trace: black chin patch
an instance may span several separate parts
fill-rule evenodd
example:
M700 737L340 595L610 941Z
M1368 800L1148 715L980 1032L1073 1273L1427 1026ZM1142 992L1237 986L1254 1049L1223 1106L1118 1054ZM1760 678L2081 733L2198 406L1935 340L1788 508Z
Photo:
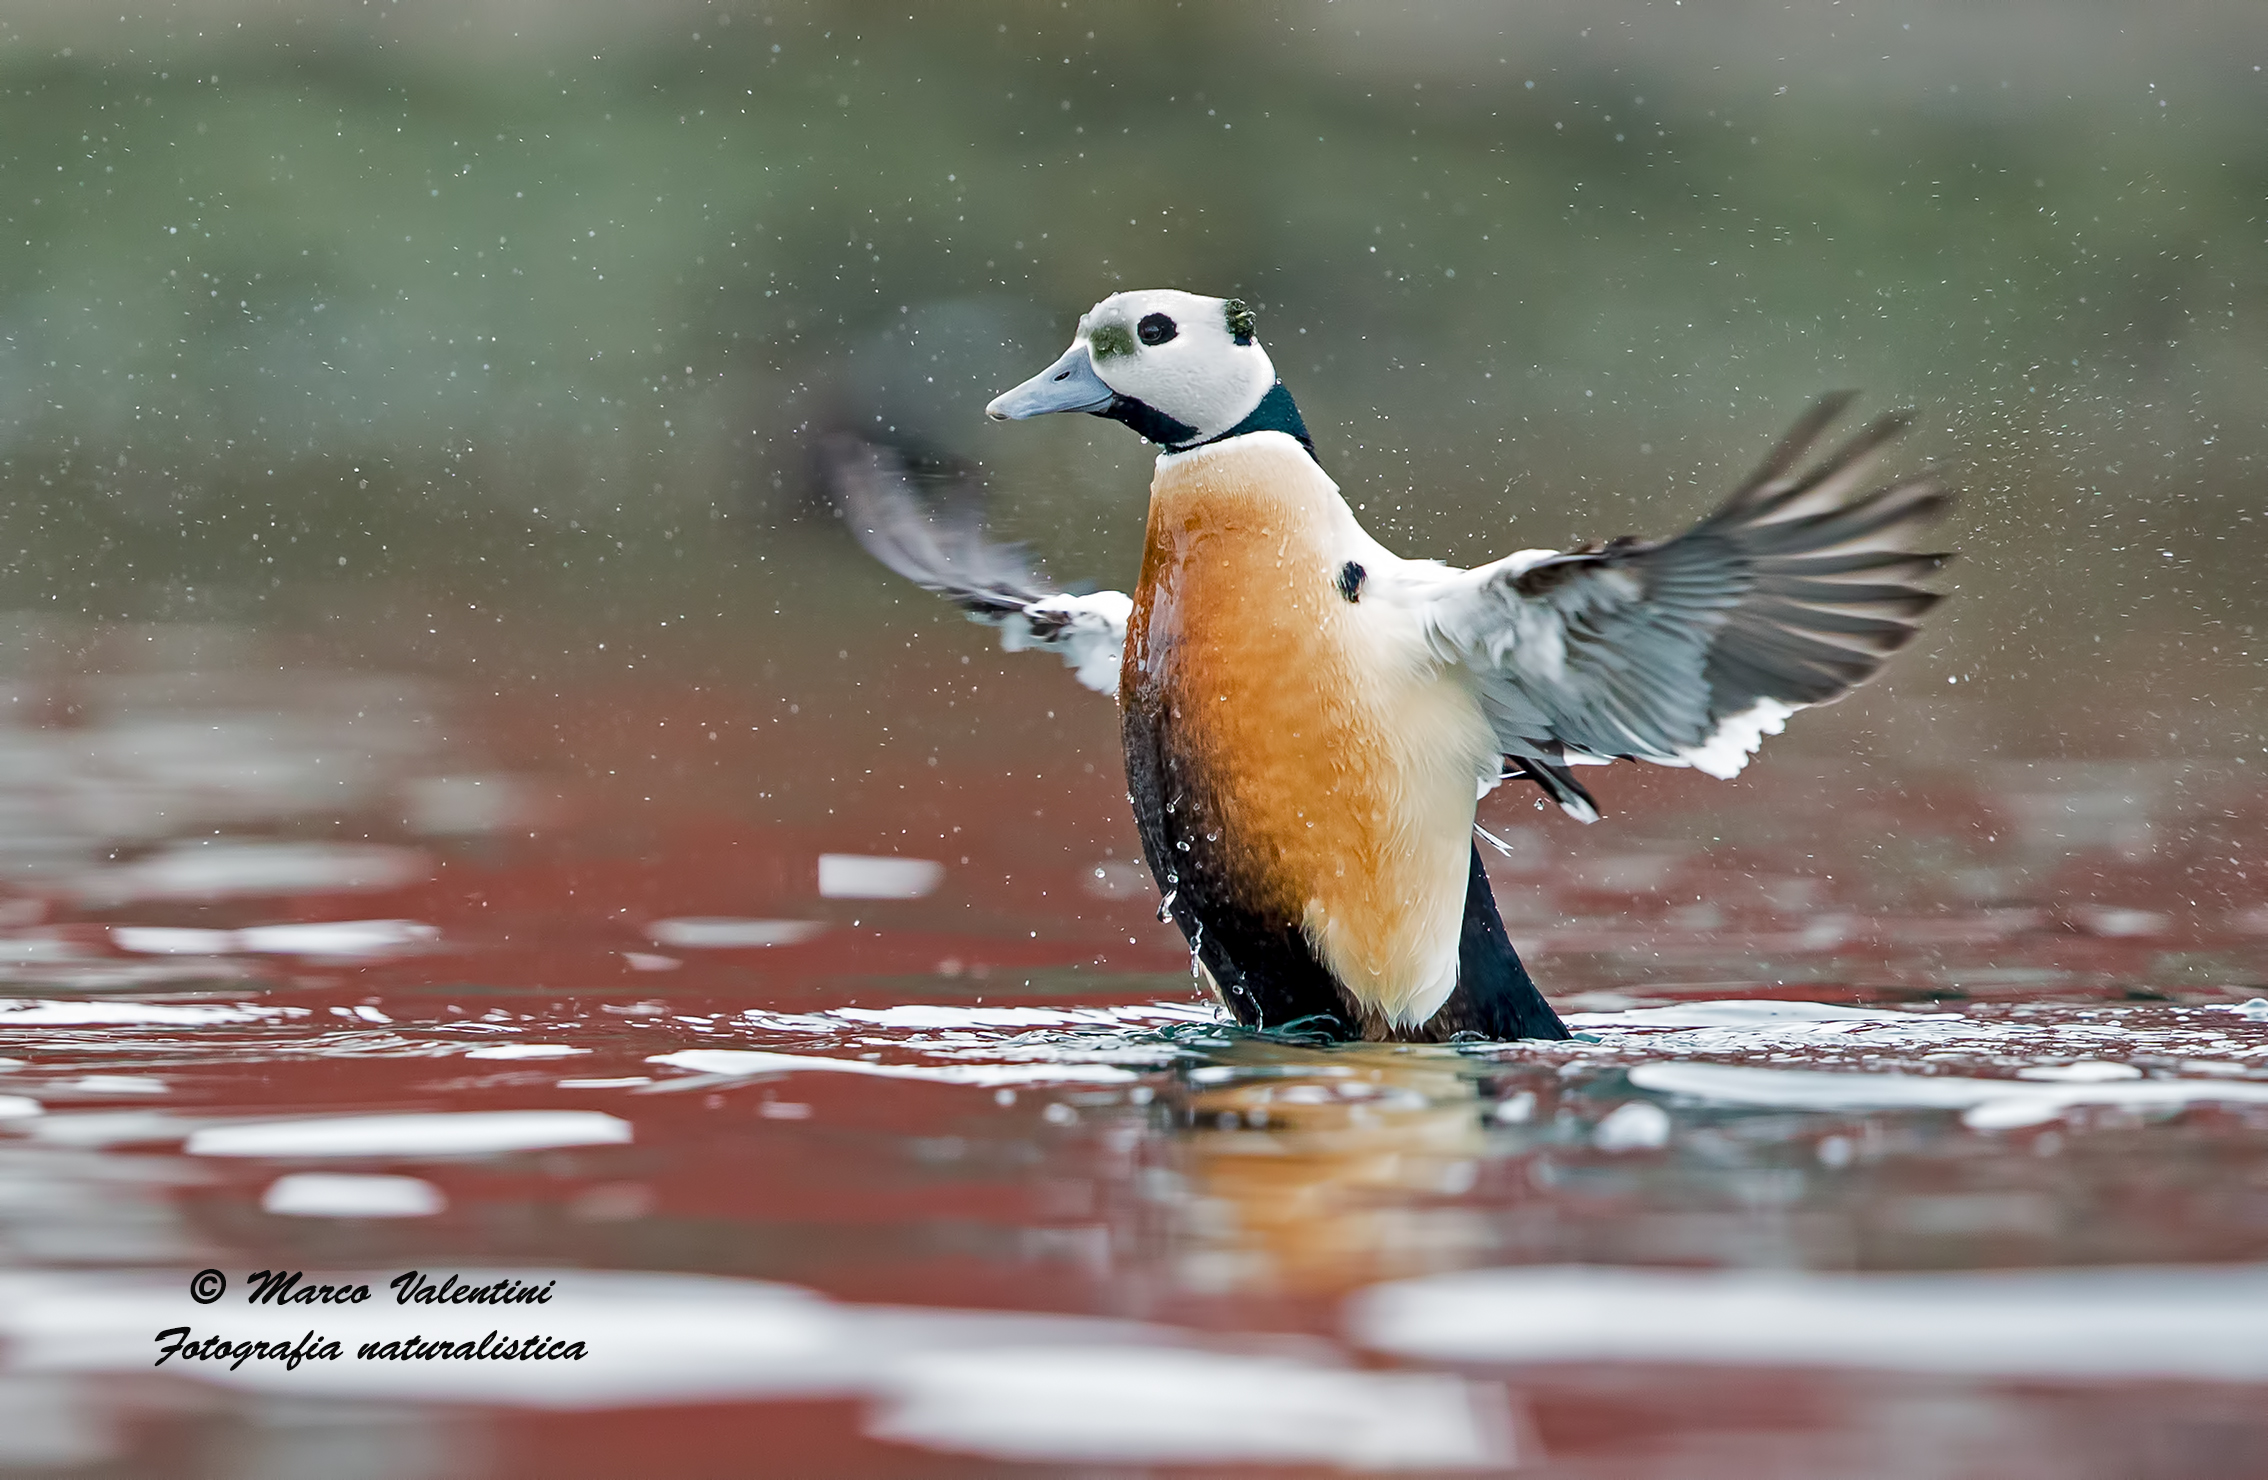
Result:
M1198 430L1138 400L1117 394L1109 405L1091 414L1119 421L1150 442L1170 448L1190 442L1198 436Z
M1089 414L1120 421L1145 439L1176 453L1258 431L1282 431L1294 437L1313 459L1314 447L1300 414L1287 389L1278 380L1250 415L1226 432L1199 444L1197 429L1134 398L1116 394L1110 404Z

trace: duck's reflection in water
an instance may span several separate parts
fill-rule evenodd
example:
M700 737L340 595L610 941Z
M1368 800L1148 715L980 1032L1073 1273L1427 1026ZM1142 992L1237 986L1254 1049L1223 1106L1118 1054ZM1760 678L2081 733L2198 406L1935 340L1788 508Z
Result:
M1186 1287L1209 1292L1288 1296L1327 1295L1380 1280L1468 1266L1490 1246L1490 1228L1480 1212L1453 1201L1474 1190L1487 1154L1481 1076L1486 1067L1448 1048L1429 1045L1347 1045L1316 1047L1244 1039L1185 1076L1181 1089L1180 1190L1174 1224L1177 1274Z

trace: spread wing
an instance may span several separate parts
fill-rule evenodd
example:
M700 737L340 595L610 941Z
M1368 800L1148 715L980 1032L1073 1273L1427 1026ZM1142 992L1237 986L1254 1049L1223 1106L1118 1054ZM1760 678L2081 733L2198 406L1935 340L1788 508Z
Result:
M1929 476L1866 488L1877 453L1909 425L1904 415L1884 416L1806 473L1797 465L1852 397L1843 393L1817 402L1757 471L1720 508L1682 535L1657 544L1622 538L1597 549L1517 555L1452 577L1422 613L1436 655L1469 668L1513 774L1532 778L1570 813L1591 821L1597 810L1566 766L1628 757L1732 777L1769 733L1800 708L1833 701L1870 677L1916 633L1918 619L1941 598L1918 583L1952 557L1912 552L1911 540L1948 508L1952 496Z
M1115 696L1131 599L1118 591L1075 594L1057 590L1033 573L1022 548L989 540L979 511L970 501L934 501L921 496L905 458L895 450L846 435L832 435L818 445L819 466L837 510L864 549L896 573L955 602L974 620L1001 628L1006 650L1040 649L1060 655L1082 685Z

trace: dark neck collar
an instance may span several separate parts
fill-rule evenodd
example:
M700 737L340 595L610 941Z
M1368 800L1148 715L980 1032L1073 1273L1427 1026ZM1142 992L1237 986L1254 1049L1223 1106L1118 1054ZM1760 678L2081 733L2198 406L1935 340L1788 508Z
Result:
M1212 445L1239 436L1260 431L1277 431L1293 436L1313 460L1319 463L1311 436L1289 391L1279 379L1252 412L1235 426L1215 437L1169 449L1178 452L1192 450L1196 447Z
M1311 458L1317 460L1314 445L1292 396L1279 379L1250 414L1233 427L1216 436L1199 440L1197 429L1160 412L1142 402L1121 395L1095 414L1122 422L1142 437L1178 454L1254 432L1279 431L1294 437Z

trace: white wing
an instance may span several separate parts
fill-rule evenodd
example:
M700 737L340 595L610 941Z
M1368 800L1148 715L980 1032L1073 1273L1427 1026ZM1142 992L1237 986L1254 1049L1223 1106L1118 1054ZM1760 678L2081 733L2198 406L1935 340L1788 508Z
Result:
M1941 598L1916 583L1951 557L1910 552L1909 541L1948 507L1952 496L1927 476L1860 492L1875 454L1908 425L1904 416L1883 417L1807 474L1794 466L1851 398L1842 394L1818 402L1742 488L1691 530L1663 543L1619 539L1602 547L1551 555L1532 551L1450 577L1421 615L1435 655L1472 671L1504 754L1571 813L1589 820L1597 810L1566 766L1628 757L1730 777L1799 708L1833 701L1873 676L1887 657L1913 637L1919 617Z
M819 446L819 464L835 506L863 548L900 575L957 603L976 621L1002 628L1002 646L1009 651L1033 649L1058 653L1082 685L1115 697L1131 598L1115 590L1076 595L1056 590L1033 573L1021 548L989 540L979 511L968 502L937 502L921 497L905 459L896 450L842 434L824 438Z

